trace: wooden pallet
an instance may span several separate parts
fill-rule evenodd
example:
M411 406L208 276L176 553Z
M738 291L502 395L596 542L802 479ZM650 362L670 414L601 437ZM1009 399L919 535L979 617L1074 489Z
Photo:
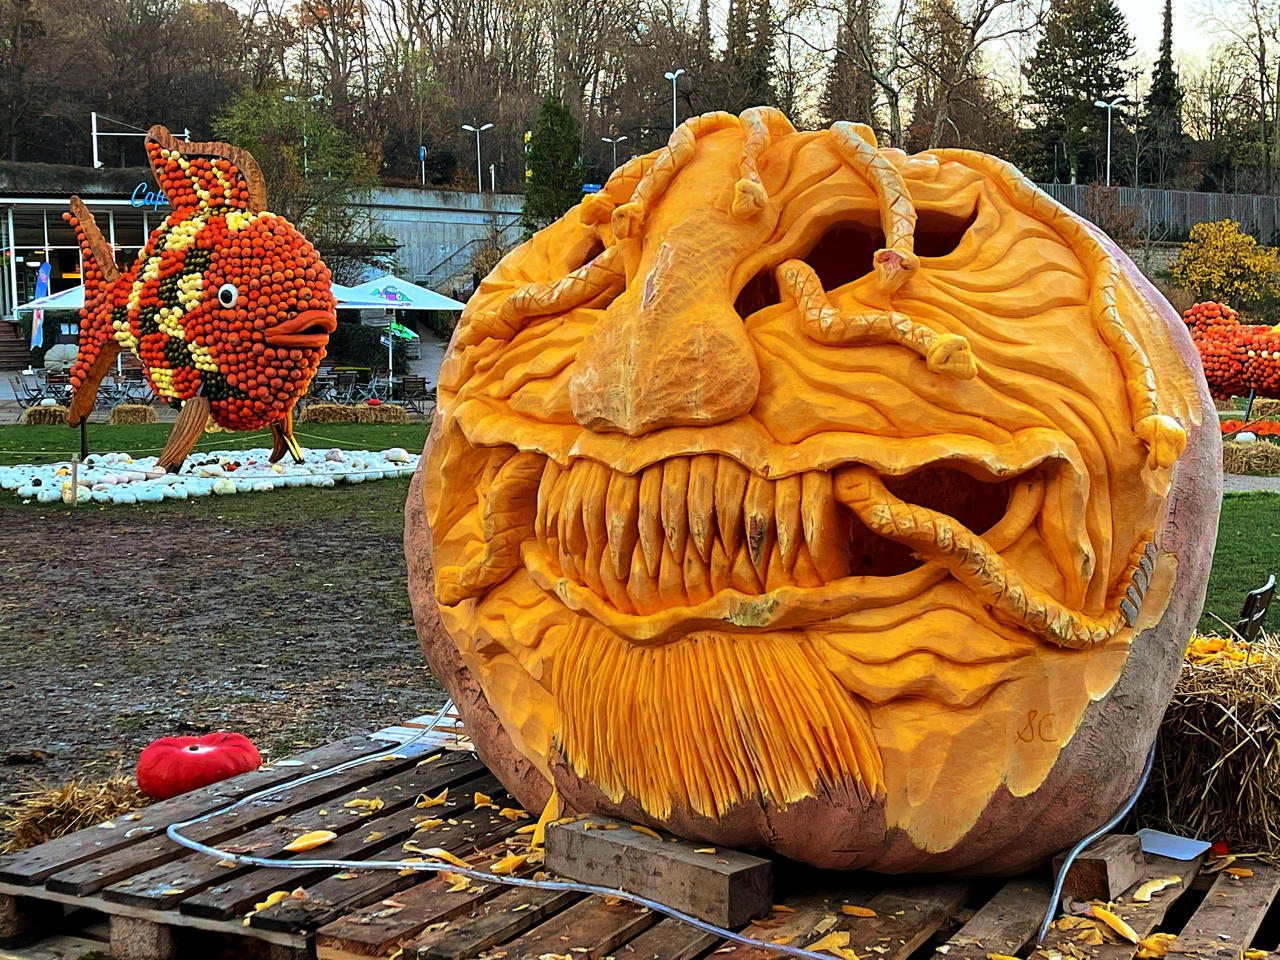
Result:
M273 785L281 789L253 805L186 831L221 848L274 858L291 837L310 829L332 829L339 839L299 858L397 859L424 812L447 821L429 831L430 841L483 868L510 849L519 825L491 806L475 807L474 794L488 794L503 807L502 787L471 753L455 749L460 731L433 732L433 742L407 743L426 721L420 718L367 738L354 736L260 771L140 811L135 819L94 827L0 859L0 936L15 940L53 934L29 952L0 951L0 958L57 958L50 944L79 937L68 914L105 917L114 960L189 960L217 956L359 960L397 955L404 960L536 960L548 956L596 960L767 960L780 955L773 949L737 946L625 901L387 871L266 869L229 865L179 847L164 836L164 827ZM1001 881L830 874L778 863L775 911L744 929L757 939L806 947L831 933L848 933L846 948L863 960L987 960L989 953L1038 960L1135 960L1138 947L1123 941L1088 947L1075 939L1079 931L1055 929L1038 951L1032 943L1049 895L1049 873ZM1280 935L1280 870L1259 863L1248 878L1222 874L1197 879L1201 864L1148 856L1139 881L1176 875L1181 882L1142 904L1132 900L1132 889L1116 899L1116 910L1142 937L1157 931L1178 934L1170 960L1240 960L1248 948L1262 948L1272 960ZM385 752L389 742L398 754L297 788L286 784L300 775L358 756ZM252 915L245 926L243 914L273 891L300 888L307 892ZM448 786L448 805L421 811L413 803L423 792L435 796ZM343 804L375 796L385 805L363 817ZM868 907L875 916L855 916L841 910L844 905Z

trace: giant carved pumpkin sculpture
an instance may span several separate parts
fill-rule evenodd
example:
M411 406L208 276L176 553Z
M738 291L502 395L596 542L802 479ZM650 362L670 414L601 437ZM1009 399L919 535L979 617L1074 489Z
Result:
M1218 434L1186 327L1105 237L1040 193L1008 164L975 152L879 150L868 128L848 123L800 134L775 109L700 116L680 126L664 149L628 162L597 192L508 256L483 283L462 317L440 378L440 409L408 508L406 542L420 638L432 667L458 701L482 756L527 807L611 813L707 842L764 847L823 866L995 873L1020 869L1064 847L1104 820L1134 788L1201 602L1217 514Z

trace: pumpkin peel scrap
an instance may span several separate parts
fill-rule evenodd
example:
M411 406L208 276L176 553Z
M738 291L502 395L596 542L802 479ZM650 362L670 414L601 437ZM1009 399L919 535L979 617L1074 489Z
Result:
M564 808L718 846L760 845L821 867L1016 874L1074 843L1132 792L1179 667L1180 647L1199 611L1218 509L1219 434L1187 327L1110 241L998 159L966 150L883 150L862 123L801 132L772 107L691 117L661 149L623 164L596 193L502 260L466 306L440 372L438 411L407 509L406 552L419 641L488 764L523 809L544 811L535 834ZM1121 751L1104 730L1133 729Z

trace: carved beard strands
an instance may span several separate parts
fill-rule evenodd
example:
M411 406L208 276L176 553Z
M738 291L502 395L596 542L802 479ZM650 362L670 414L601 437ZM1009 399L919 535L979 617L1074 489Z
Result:
M464 315L441 376L441 408L423 474L443 633L423 642L455 645L495 724L493 748L531 764L577 808L613 811L715 842L762 843L824 865L957 869L1013 844L1035 858L1029 824L1054 802L1046 781L1091 704L1104 699L1126 666L1130 640L1160 621L1172 595L1175 561L1160 533L1185 426L1201 427L1200 395L1148 292L1133 287L1102 240L997 160L957 150L915 156L879 149L861 124L800 134L775 110L695 117L659 152L629 162L576 209L508 257L481 286ZM1028 800L1023 815L965 844L1000 792Z

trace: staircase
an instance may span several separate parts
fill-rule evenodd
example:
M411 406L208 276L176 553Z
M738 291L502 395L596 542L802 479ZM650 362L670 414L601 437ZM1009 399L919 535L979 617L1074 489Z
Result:
M0 370L20 370L31 366L32 359L26 341L17 325L8 321L0 320Z

